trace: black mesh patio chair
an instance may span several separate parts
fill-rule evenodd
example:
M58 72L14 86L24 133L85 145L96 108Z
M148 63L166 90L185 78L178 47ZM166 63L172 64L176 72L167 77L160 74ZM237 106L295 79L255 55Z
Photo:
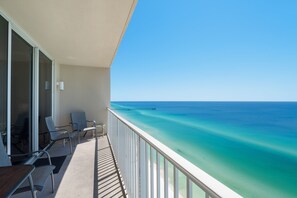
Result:
M71 113L70 114L72 127L73 131L77 131L78 133L82 132L84 132L84 133L83 137L85 137L86 133L91 131L92 133L93 131L93 138L96 132L96 121L92 120L93 121L87 120L86 121L86 117L85 112L73 112ZM78 134L78 142L80 142L80 135ZM88 123L90 123L89 125L88 127Z
M50 156L46 151L40 150L42 151L37 151L25 154L21 154L9 155L7 154L4 146L2 141L2 137L0 133L0 167L11 166L13 166L11 162L10 157L17 157L26 155L29 156L36 154L37 156L35 160L42 156L44 154L47 156L48 160L48 165L40 166L35 168L31 175L33 180L34 192L35 198L36 196L36 192L38 191L42 191L49 176L51 176L52 189L52 193L54 193L54 178L53 171L55 167L56 166L52 165ZM25 180L21 185L15 192L15 194L18 193L32 190L30 185L30 181L29 180Z
M69 143L70 153L72 153L72 138L74 138L76 134L75 132L69 132L65 129L56 127L54 124L53 120L51 116L47 117L45 119L49 134L50 134L51 143L50 144L47 148L48 149L50 149L53 144L58 141L63 140L64 145L65 147L65 142L67 139ZM65 127L67 126L62 126Z

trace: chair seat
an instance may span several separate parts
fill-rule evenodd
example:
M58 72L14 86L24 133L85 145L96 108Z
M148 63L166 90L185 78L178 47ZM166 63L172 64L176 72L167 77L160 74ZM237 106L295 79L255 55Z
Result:
M39 191L43 191L42 190L50 174L55 168L55 166L53 165L48 165L44 166L36 167L32 174L32 177L35 189ZM23 192L30 190L30 186L28 180L26 180L20 187L16 192L16 193Z

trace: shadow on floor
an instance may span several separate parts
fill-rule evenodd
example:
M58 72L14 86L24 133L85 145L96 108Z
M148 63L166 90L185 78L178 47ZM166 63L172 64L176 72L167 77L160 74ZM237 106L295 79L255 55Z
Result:
M122 181L113 157L109 142L108 141L107 136L103 136L99 138L98 137L96 146L97 154L96 158L97 164L97 168L95 171L97 175L97 181L95 182L95 186L94 188L97 193L95 191L94 197L108 197L106 198L113 197L126 197L125 191L121 181Z

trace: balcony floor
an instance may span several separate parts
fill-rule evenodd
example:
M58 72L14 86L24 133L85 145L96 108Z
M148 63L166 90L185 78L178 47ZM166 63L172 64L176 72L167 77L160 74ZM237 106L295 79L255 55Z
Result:
M51 193L51 186L49 178L42 192L37 192L37 197L48 197L46 198L56 197L126 197L120 176L113 159L112 152L108 141L107 136L101 136L96 139L91 136L81 140L81 143L74 147L73 154L69 155L69 147L67 143L65 148L61 142L57 142L49 151L51 157L67 155L67 156L58 174L54 174L55 178L55 193ZM23 198L31 197L31 192L24 192L26 193L21 193L11 196L14 198Z
M106 135L101 138L98 138L98 153L97 151L98 156L97 156L99 160L98 161L98 191L99 197L126 197L124 193L124 189L122 184L121 179L113 158L111 149Z

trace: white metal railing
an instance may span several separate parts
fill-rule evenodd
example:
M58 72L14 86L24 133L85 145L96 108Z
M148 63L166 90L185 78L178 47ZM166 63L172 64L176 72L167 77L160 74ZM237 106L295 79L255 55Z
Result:
M225 197L231 198L241 196L185 159L175 152L120 116L108 108L108 137L111 143L113 152L125 184L125 188L129 197L136 198L153 197L175 197L185 197L189 198L196 197L210 198Z

